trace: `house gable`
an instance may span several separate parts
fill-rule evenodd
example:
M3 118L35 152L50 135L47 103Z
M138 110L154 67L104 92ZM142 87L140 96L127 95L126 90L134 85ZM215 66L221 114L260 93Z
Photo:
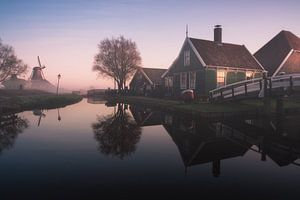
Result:
M294 50L300 50L300 38L299 38L295 35L289 31L282 31L279 33L268 42L255 53L254 55L267 71L269 76L274 76L278 74L278 72L282 71L282 69L281 69L292 54Z
M189 38L186 38L182 47L179 53L179 54L175 60L166 72L161 76L164 77L170 75L170 74L183 72L202 69L205 65L205 63L203 61L203 60L196 49L191 42ZM187 66L184 65L184 53L185 51L189 51L190 53L190 64Z
M300 73L300 51L292 51L291 53L283 64L282 66L275 75L278 74L280 74L280 72L283 72L287 74L294 73Z
M153 68L141 68L137 70L132 79L129 85L130 85L130 88L135 89L133 88L143 87L144 85L153 86L161 85L163 81L161 78L161 76L166 70L167 69Z
M144 70L140 69L138 70L137 70L132 79L129 85L130 85L130 88L134 88L144 86L142 85L147 84L151 85L153 84L152 82L143 71Z

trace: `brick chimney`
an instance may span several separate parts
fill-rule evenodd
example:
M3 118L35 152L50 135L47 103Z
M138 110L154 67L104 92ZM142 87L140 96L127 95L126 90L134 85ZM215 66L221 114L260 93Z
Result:
M214 30L214 42L221 45L222 43L222 29L221 25L215 25Z

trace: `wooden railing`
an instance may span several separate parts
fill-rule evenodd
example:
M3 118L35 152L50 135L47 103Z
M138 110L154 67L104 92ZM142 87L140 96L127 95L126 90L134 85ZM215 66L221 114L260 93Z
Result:
M295 86L300 86L300 74L291 74L287 75L283 75L274 77L269 77L265 79L261 78L257 78L243 81L231 84L214 89L209 92L210 101L224 101L226 100L237 99L255 97L263 97L267 95L271 95L275 90L282 89L291 93L293 92Z

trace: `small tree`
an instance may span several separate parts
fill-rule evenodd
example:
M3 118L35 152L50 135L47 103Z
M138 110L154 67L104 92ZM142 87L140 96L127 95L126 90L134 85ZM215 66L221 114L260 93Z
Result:
M15 54L13 47L3 44L0 38L0 82L2 82L7 79L10 75L14 74L19 75L23 74L27 72L28 66L25 64L24 64L22 60L18 59L16 55Z
M117 38L107 39L102 40L98 45L99 53L95 56L93 70L98 72L99 75L112 78L117 84L118 90L124 89L126 85L126 82L133 74L139 67L141 64L141 59L140 54L137 48L136 43L129 39L126 39L122 36Z

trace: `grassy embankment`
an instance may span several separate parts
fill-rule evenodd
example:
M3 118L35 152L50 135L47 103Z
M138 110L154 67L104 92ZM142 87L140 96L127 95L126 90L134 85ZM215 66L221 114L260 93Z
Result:
M218 117L251 114L262 114L264 111L264 104L262 100L250 100L242 101L231 103L222 103L214 104L207 102L202 102L184 103L180 101L173 100L159 99L146 97L130 96L124 97L115 97L110 100L114 100L126 103L130 103L143 104L174 112L179 112L207 117ZM286 112L296 111L300 112L300 100L292 99L290 100L284 100L284 108ZM271 100L271 112L275 112L275 100Z
M58 95L40 91L34 90L0 90L0 114L13 113L36 109L49 109L61 107L76 103L82 100L82 97L78 95L68 94L62 94Z

